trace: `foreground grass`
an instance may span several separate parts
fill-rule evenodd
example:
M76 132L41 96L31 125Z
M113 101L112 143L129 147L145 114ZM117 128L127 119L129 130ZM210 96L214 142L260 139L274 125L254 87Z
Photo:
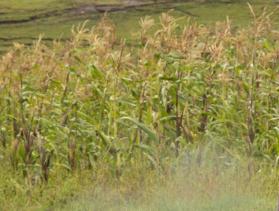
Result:
M66 174L62 175L57 174L54 179L49 181L49 184L33 187L29 190L26 189L26 185L17 183L18 179L6 169L4 170L7 182L14 184L13 189L5 190L6 196L1 196L1 210L71 210L75 211L96 210L139 210L148 210L153 211L160 210L219 211L227 210L232 211L244 211L248 210L263 211L275 210L277 203L278 170L268 163L261 161L235 157L225 152L216 152L216 145L214 148L210 147L202 150L202 158L200 158L200 148L196 151L192 149L175 161L172 162L170 166L166 167L164 173L135 167L131 167L129 173L124 174L120 180L116 180L106 171L104 165L101 171L96 172L88 171L77 172L73 175ZM251 164L258 170L251 176L247 170ZM16 197L11 197L10 193L16 194ZM3 181L3 174L1 174L1 181ZM12 187L10 183L5 185Z
M132 192L126 192L127 187L131 184L121 184L116 186L106 187L96 186L91 189L89 188L75 196L70 200L62 204L54 206L55 210L139 210L148 210L152 211L161 210L172 210L177 211L181 210L196 211L221 211L225 210L232 211L245 211L249 210L262 211L271 211L275 210L277 203L276 198L276 192L273 192L274 188L278 186L278 182L276 182L276 174L272 168L266 169L256 173L252 178L248 175L247 168L248 162L243 160L237 161L228 157L223 153L221 157L215 156L213 161L212 158L205 156L199 165L196 161L196 157L192 157L192 161L189 163L189 155L182 158L184 161L174 168L172 173L167 176L163 179L154 177L149 187L142 185Z

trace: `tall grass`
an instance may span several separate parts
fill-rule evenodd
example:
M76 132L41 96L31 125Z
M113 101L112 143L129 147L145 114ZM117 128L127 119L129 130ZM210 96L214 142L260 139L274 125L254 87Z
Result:
M252 14L251 24L247 28L235 29L229 20L218 23L213 27L203 26L189 20L185 26L180 26L170 13L163 13L158 24L149 17L141 18L139 34L140 38L134 46L126 46L125 41L115 37L115 28L106 15L99 24L91 29L86 28L86 23L72 29L72 40L65 42L54 42L52 46L47 46L39 39L31 48L15 43L14 48L3 56L0 63L0 138L1 146L0 150L1 168L6 170L12 178L23 178L25 182L21 189L27 188L27 195L32 192L33 188L55 179L58 174L69 175L88 170L97 177L107 172L117 181L121 181L123 175L133 174L132 169L142 169L167 175L170 163L182 154L186 149L211 143L215 144L220 152L224 151L253 158L266 158L272 162L277 159L279 147L279 103L278 40L279 32L274 29L270 20L271 12L266 11L260 15L255 14L250 6ZM3 176L6 183L12 183L16 191L20 180ZM251 177L258 171L253 161L248 163L248 170ZM4 195L12 194L8 188L1 184ZM155 24L160 26L156 33L152 32ZM201 160L198 155L197 162Z

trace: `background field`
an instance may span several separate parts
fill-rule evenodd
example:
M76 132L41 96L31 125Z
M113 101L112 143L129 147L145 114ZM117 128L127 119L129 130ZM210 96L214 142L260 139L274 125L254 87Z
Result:
M31 4L30 0L14 0L10 1L0 1L0 51L4 51L15 42L19 42L29 44L36 40L41 33L47 43L55 39L66 39L70 36L72 26L88 20L88 26L93 26L100 18L104 14L94 11L94 5L107 4L113 7L120 4L126 5L130 1L108 0L103 1L77 0L34 0ZM190 17L196 20L200 23L208 24L212 24L218 21L225 20L227 16L231 18L235 26L241 26L247 24L251 19L251 15L247 6L246 1L238 1L231 3L224 2L214 3L202 3L189 1L183 2L178 2L168 1L171 2L167 4L161 3L150 6L145 6L138 8L131 8L109 14L113 21L117 27L117 32L120 36L125 37L129 40L133 40L135 36L132 32L140 26L138 24L139 18L147 15L155 17L162 12L172 9L172 15L179 17L184 16L185 20ZM260 12L265 6L272 7L276 5L271 1L252 1L255 11Z

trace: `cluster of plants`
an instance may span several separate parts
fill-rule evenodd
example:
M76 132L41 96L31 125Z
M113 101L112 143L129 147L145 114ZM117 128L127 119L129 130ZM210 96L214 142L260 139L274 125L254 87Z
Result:
M189 20L182 26L168 13L163 13L158 23L147 16L140 20L139 40L129 45L115 36L115 28L109 19L105 16L100 23L91 29L86 28L86 24L73 28L73 36L69 42L54 42L52 46L47 46L39 40L30 48L16 43L12 49L2 57L0 64L0 167L21 176L29 187L47 182L56 175L56 170L71 173L88 169L93 174L104 168L116 179L121 179L123 174L132 174L131 169L137 167L164 173L171 161L183 154L184 150L210 142L218 145L220 150L229 152L235 150L250 157L266 157L274 161L279 151L279 32L273 29L270 19L271 13L266 11L258 17L252 10L252 20L250 25L241 29L234 28L229 19L212 27L203 26Z

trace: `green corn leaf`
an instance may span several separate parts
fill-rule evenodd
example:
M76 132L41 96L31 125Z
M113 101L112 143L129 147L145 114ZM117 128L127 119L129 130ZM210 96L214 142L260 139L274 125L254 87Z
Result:
M154 133L156 132L154 132L144 124L139 122L136 120L132 118L128 117L123 117L119 120L127 120L131 122L137 126L139 128L145 132L151 140L158 141L159 141L159 140L156 134Z

